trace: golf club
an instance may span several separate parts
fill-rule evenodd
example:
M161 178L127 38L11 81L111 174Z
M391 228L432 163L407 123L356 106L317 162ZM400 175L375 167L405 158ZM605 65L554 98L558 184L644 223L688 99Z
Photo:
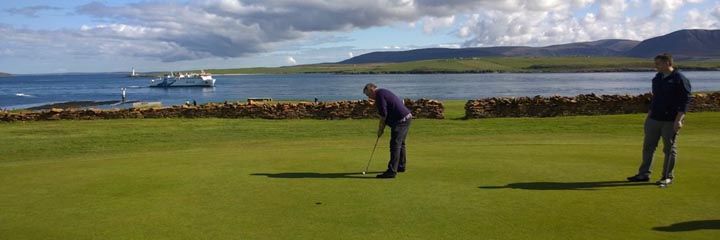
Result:
M363 175L365 175L368 170L369 166L373 156L378 143L381 136L378 136L375 143L369 160L366 166L365 171L362 172Z

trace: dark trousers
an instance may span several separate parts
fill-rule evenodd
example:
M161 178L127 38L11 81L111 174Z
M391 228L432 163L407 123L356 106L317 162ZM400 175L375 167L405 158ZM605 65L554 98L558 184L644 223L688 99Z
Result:
M398 168L404 169L406 166L406 149L405 142L409 129L412 119L407 119L406 121L392 124L388 124L391 129L390 152L390 159L388 163L388 168L387 173L392 174L397 174Z
M642 162L639 168L639 175L650 176L653 163L653 156L660 140L662 137L663 143L664 160L662 178L674 178L674 169L677 157L677 147L676 142L677 138L677 134L674 130L674 122L670 121L658 121L653 119L647 118L645 123L644 132L644 142L643 147Z

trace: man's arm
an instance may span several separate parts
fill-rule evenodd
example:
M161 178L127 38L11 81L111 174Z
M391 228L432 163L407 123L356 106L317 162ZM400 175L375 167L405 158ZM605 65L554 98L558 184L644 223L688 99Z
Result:
M378 127L377 136L380 137L383 135L386 124L385 122L386 118L385 117L381 117L379 123Z
M674 124L674 132L676 133L682 128L683 124L682 120L683 121L684 120L685 112L678 112L675 119Z
M674 122L674 131L677 133L682 127L685 114L688 110L693 97L691 93L691 86L689 80L685 76L681 74L680 76L682 91L682 96L680 106Z

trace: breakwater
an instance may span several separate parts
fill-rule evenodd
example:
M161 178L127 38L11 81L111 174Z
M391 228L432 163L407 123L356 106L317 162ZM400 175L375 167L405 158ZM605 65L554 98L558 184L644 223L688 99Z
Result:
M647 113L651 102L652 95L649 93L638 95L601 95L589 94L572 97L559 96L545 97L538 96L532 97L506 98L490 98L470 100L466 103L465 108L466 118L485 118L508 117L552 117L559 116L592 115L626 114L639 113ZM720 111L720 92L706 94L698 94L694 97L690 107L690 112L709 111Z
M378 118L377 112L373 102L366 100L354 101L322 102L278 103L274 104L237 102L223 103L214 103L197 106L185 105L161 108L137 108L104 110L98 109L62 109L56 108L45 111L18 113L0 113L0 121L10 122L15 121L69 120L125 119L156 118L251 118L274 119L355 119ZM405 98L404 103L411 111L415 118L423 118L440 119L444 118L444 107L441 102L429 99L420 99L415 101Z
M58 120L80 120L146 118L250 118L273 119L365 119L378 117L373 102L366 100L354 101L282 103L271 104L239 102L206 104L198 106L183 105L170 107L115 109L106 110L98 109L64 109L56 108L44 111L13 113L0 113L0 122ZM637 95L601 95L589 94L572 97L556 96L547 97L489 98L470 100L465 104L465 117L469 119L507 117L542 117L647 113L652 96L648 93ZM415 118L443 119L445 107L441 102L429 99L421 99L417 100L405 99L405 104L412 112ZM696 94L690 108L690 112L713 111L720 111L720 92L705 94Z

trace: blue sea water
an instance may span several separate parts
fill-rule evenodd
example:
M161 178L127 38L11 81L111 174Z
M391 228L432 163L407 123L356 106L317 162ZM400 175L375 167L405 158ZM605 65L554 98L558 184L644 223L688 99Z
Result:
M623 73L545 73L517 74L513 73L491 74L432 74L414 75L410 74L370 75L301 74L291 75L236 75L214 76L217 80L215 88L149 88L149 78L127 78L125 74L116 73L93 74L23 75L7 78L0 78L0 108L19 109L48 104L73 101L102 101L121 100L121 88L126 88L127 101L159 101L165 106L178 105L194 100L199 104L211 102L242 101L254 97L269 97L275 100L306 100L311 101L317 98L322 101L366 99L361 90L366 83L371 82L382 88L390 89L402 98L428 98L440 100L458 99L462 100L493 97L549 96L553 95L570 96L593 93L600 95L605 94L642 94L650 91L650 80L655 74L651 72L627 72ZM720 72L684 72L692 82L693 91L713 91L720 90ZM111 106L99 106L104 108L129 107L129 103Z

